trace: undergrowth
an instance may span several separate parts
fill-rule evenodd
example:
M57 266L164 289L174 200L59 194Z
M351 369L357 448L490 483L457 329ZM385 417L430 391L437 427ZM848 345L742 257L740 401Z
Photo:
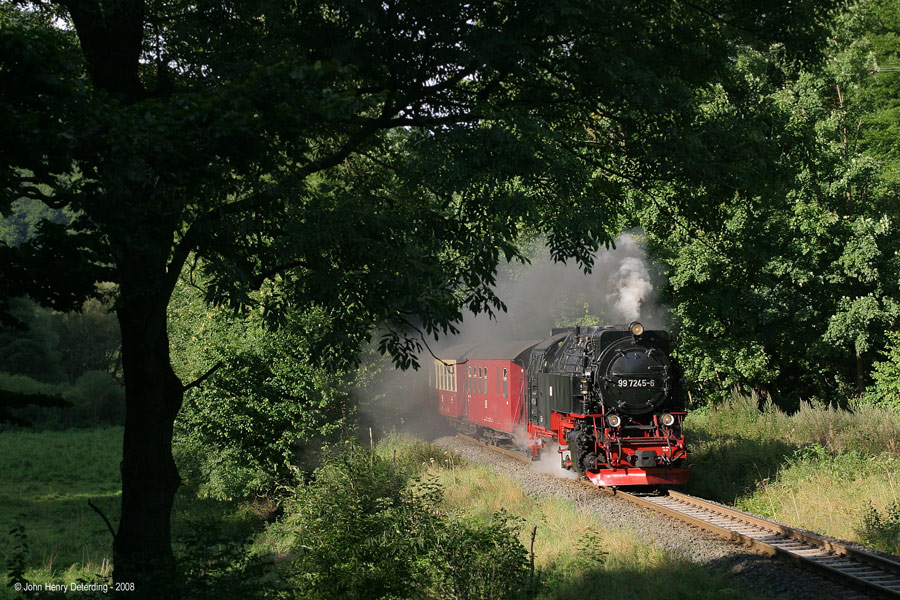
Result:
M268 504L222 503L198 499L185 489L177 498L173 531L174 548L181 567L180 592L186 599L368 599L553 600L630 599L636 596L678 598L755 598L753 594L731 583L725 575L672 555L630 530L608 531L572 502L556 498L530 499L511 481L484 467L469 465L458 456L420 440L390 436L373 451L352 443L326 450L323 466L287 495L290 499L278 509ZM13 537L7 541L0 597L16 597L8 586L14 581L109 583L112 566L107 558L98 563L94 557L109 556L109 538L85 539L82 558L48 561L41 551L59 542L52 532L36 527L42 515L28 498L22 500L30 511L12 519ZM119 430L104 433L116 440L103 456L75 468L74 479L86 469L96 469L98 479L81 481L88 496L106 480L113 487ZM60 512L57 535L69 534ZM46 459L35 446L31 459L37 464ZM102 593L78 593L81 598L102 597ZM107 510L115 524L115 508Z
M870 504L867 508L863 518L863 522L858 531L861 539L866 545L891 554L900 555L900 502L894 501L886 509L883 513Z

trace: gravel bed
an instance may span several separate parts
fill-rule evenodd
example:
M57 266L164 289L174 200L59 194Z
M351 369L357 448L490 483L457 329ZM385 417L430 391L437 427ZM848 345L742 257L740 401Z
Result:
M614 496L601 493L576 480L562 478L538 471L530 465L453 436L447 436L434 441L437 445L454 450L471 462L490 465L504 475L519 484L527 495L535 498L560 497L572 500L583 510L591 512L603 528L633 530L640 539L659 546L672 554L726 573L766 598L809 600L864 598L868 596L855 594L823 577L782 560L774 559L745 547L719 538L705 531L642 508ZM533 464L542 470L552 466L543 461Z

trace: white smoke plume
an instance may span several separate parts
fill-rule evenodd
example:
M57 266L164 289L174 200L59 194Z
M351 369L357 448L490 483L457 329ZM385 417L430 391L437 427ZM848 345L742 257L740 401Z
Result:
M623 260L614 278L614 290L607 297L611 302L615 312L625 320L630 322L640 319L642 304L651 297L654 287L650 280L650 275L643 261L639 257L627 256Z

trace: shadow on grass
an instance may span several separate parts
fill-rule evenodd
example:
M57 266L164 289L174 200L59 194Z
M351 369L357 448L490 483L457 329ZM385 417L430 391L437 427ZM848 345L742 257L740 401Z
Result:
M64 492L3 498L4 505L0 519L0 567L6 566L14 556L20 562L26 572L39 573L45 576L53 576L72 569L91 575L107 575L112 561L112 534L104 521L88 504L89 500L106 516L114 530L118 527L121 499L119 492L90 494L82 491L67 496ZM174 544L195 542L197 528L205 528L210 544L230 544L237 540L243 540L259 528L263 517L249 509L236 510L234 503L197 498L191 490L185 489L178 492L172 522L172 531ZM17 537L9 533L14 529L24 534L25 547L23 550L21 535Z
M692 465L693 473L691 479L684 489L686 493L721 502L730 504L740 497L752 495L761 482L774 481L779 471L790 465L799 446L776 439L755 439L727 434L711 436L702 432L694 432L689 440L689 461Z
M542 586L537 596L537 600L631 600L635 598L665 598L669 600L751 600L773 597L768 594L763 595L753 591L754 584L749 578L743 581L727 573L734 565L727 560L722 559L701 565L682 560L673 560L660 565L625 565L605 564L601 561L595 566L568 577L561 573L543 578ZM764 557L748 554L742 560L742 571L752 570L753 563L768 560ZM775 597L790 597L791 589L774 589Z

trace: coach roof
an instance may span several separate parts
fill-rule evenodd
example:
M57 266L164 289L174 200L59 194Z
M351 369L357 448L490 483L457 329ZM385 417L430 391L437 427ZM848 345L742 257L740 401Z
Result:
M494 342L487 343L476 346L468 355L468 359L485 360L507 360L512 361L523 358L524 356L539 340L515 340L517 341Z

